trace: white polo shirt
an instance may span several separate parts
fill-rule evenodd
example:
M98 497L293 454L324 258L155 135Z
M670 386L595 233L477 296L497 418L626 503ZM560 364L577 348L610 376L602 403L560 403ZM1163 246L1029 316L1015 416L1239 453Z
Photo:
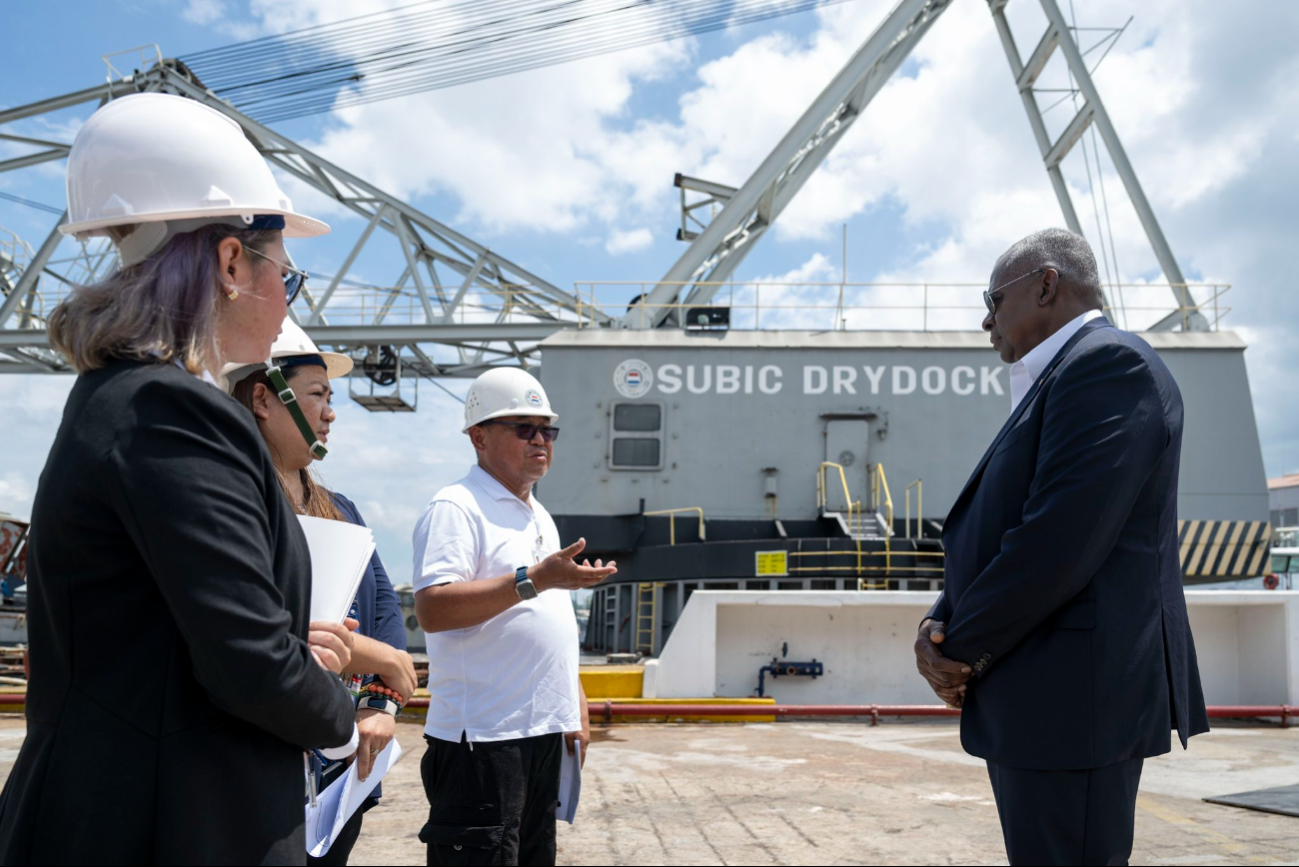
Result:
M569 591L550 589L531 600L522 601L477 627L427 634L430 702L425 734L458 743L463 732L469 741L494 741L581 730L578 671L579 635ZM518 567L533 565L562 547L552 518L534 496L525 503L476 465L465 478L440 490L423 512L413 533L415 591L435 585L512 576Z

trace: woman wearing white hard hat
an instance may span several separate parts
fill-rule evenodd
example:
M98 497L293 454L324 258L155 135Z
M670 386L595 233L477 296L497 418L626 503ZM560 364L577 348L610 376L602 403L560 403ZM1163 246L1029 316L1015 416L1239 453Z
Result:
M329 227L295 213L260 156L233 122L214 110L182 97L148 94L125 97L103 106L82 127L69 154L67 235L109 235L118 249L121 267L102 284L77 288L48 318L51 343L78 372L35 497L29 560L30 682L26 700L27 736L0 798L0 863L304 863L303 749L345 743L354 729L354 706L336 675L350 662L351 638L341 624L309 624L310 553L262 439L247 413L213 384L225 364L266 359L302 276L288 265L281 237L322 235Z
M254 417L275 464L283 491L297 513L365 525L353 501L320 485L309 468L325 456L328 434L337 417L330 405L332 394L330 380L348 374L353 366L347 355L320 351L301 328L287 319L266 363L247 365L229 364L223 372L227 389ZM376 756L394 737L396 717L417 686L413 660L406 652L406 634L400 602L376 551L360 583L350 616L359 622L347 674L351 691L357 695L359 744L354 757L361 780L368 778ZM377 804L382 792L377 788L333 839L327 854L308 860L311 865L345 865L360 833L364 813ZM310 769L321 789L346 769L351 756L331 760L313 750Z

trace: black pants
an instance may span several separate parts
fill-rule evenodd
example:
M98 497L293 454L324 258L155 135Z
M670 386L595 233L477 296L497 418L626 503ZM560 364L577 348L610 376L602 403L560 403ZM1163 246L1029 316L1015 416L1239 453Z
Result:
M565 748L562 733L494 742L455 743L426 736L428 747L421 763L421 774L430 806L429 819L419 837L428 846L427 865L555 865L556 856L556 821L561 757Z
M1135 804L1143 759L1137 758L1094 769L1065 771L1041 771L1006 767L991 762L987 763L1010 865L1127 865L1132 848Z

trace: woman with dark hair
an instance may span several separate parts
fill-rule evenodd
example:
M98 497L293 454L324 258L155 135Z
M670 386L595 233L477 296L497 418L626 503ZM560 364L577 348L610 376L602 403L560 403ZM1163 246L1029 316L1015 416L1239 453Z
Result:
M48 318L49 339L78 373L34 501L29 560L30 681L26 699L27 736L0 798L0 863L304 864L304 750L345 744L354 731L354 706L336 674L350 666L352 637L343 624L310 623L310 556L299 522L282 494L274 464L250 417L214 384L225 364L266 358L302 278L287 262L281 237L322 235L329 227L295 213L258 153L233 121L194 100L146 93L115 100L98 110L80 130L68 157L69 235L109 234L118 250L120 268L105 282L75 289Z
M348 374L353 362L343 354L320 351L300 327L287 319L268 359L276 367L268 372L267 363L226 366L226 386L236 400L250 411L267 446L288 502L298 514L365 525L357 507L347 498L320 485L309 467L324 457L330 429L335 419L330 379ZM350 616L359 622L347 675L358 702L356 717L360 747L345 760L329 761L313 755L313 770L321 786L346 769L348 762L355 759L361 780L369 777L376 756L395 736L395 717L417 687L412 657L405 652L406 636L398 598L376 551L363 577ZM377 804L382 791L378 787L350 819L321 858L308 858L312 865L345 865L360 832L363 814ZM292 396L282 394L285 386Z

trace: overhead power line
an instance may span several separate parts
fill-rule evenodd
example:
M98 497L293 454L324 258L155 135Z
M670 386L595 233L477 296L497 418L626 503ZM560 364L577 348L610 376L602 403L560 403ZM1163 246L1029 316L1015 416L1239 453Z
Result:
M468 83L840 4L849 0L426 0L404 7L190 54L180 58L208 87L254 118L267 123Z

